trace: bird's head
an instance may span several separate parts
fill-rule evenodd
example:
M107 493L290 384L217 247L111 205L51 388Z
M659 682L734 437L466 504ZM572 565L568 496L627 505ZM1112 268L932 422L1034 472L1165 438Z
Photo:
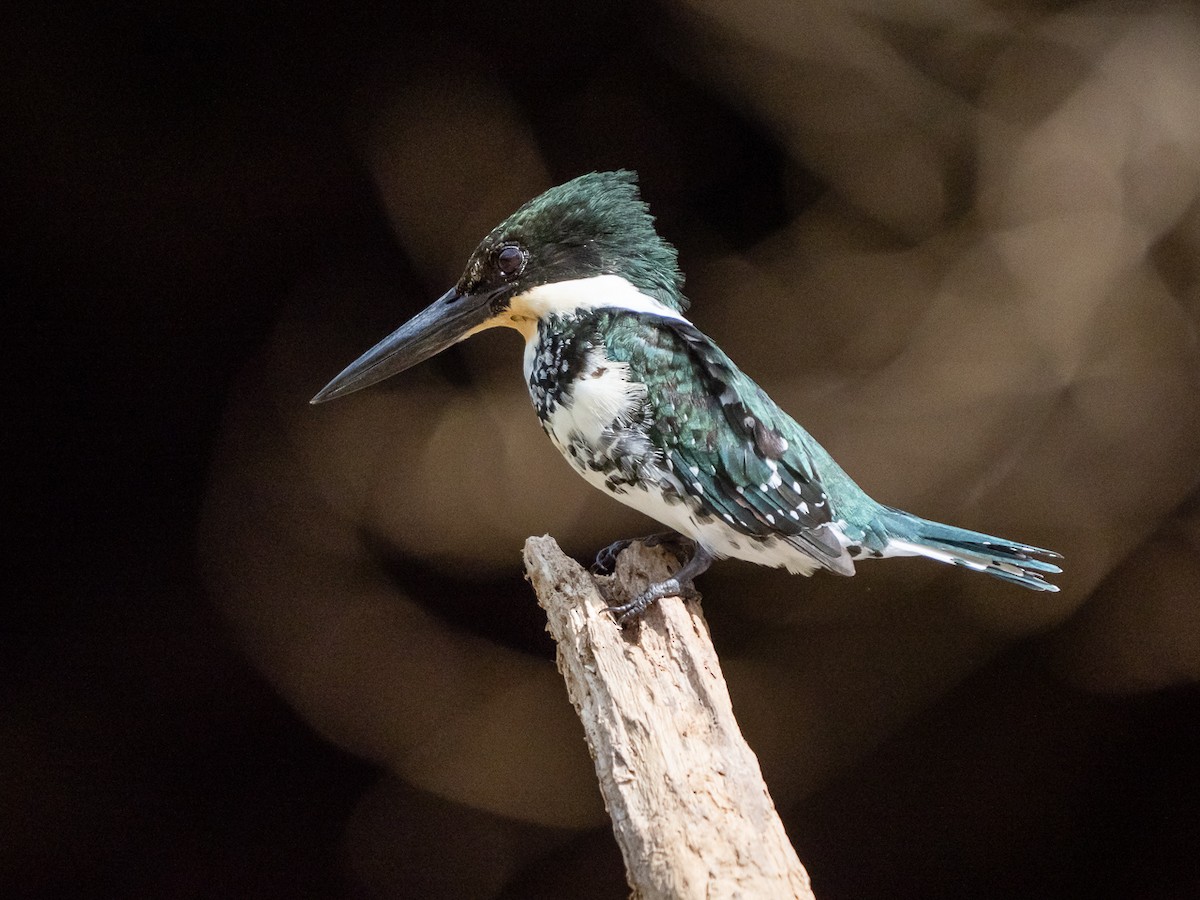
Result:
M312 399L314 403L330 400L362 388L410 368L477 332L499 326L514 327L529 338L543 316L605 306L616 306L677 316L687 308L675 249L657 234L647 206L640 198L634 172L616 171L583 175L547 191L522 206L488 234L472 254L458 283L440 298L356 360Z

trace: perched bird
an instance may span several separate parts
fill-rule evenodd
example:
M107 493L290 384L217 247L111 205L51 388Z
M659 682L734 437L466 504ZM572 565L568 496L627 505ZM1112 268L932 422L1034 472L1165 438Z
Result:
M1059 558L1051 551L931 521L873 501L829 454L683 314L688 307L675 248L659 235L631 171L586 174L551 189L521 207L485 237L472 254L456 286L355 361L313 398L313 404L337 398L410 368L469 336L498 325L517 329L525 339L524 376L542 428L571 465L589 483L674 530L670 538L688 558L673 577L651 585L629 603L610 609L620 622L636 617L660 597L693 592L692 580L718 558L732 557L807 575L819 569L852 576L859 558L918 555L979 571L1034 590L1059 590L1042 576L1062 569L1038 557ZM629 541L619 541L597 556L597 566L606 567Z

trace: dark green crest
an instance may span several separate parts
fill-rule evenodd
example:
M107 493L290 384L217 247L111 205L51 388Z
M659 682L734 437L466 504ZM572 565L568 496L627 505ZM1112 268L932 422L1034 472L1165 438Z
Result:
M473 254L457 287L462 294L499 291L508 297L543 284L604 275L621 276L643 292L682 312L689 304L681 293L684 279L678 267L676 249L656 232L648 206L640 197L635 172L620 170L585 174L549 190L523 205L490 233Z

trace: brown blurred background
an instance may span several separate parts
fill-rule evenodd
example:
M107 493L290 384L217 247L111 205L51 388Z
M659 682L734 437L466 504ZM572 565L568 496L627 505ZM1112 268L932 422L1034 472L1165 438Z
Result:
M633 167L687 274L693 316L881 501L1063 552L1062 594L1036 594L915 559L863 565L855 579L799 578L725 562L699 585L741 721L820 898L1200 897L1200 342L1200 19L1193 4L745 2L253 5L219 2L8 8L0 43L10 356L12 589L0 641L0 895L28 897L621 897L624 881L585 749L519 564L524 536L549 531L581 559L613 539L656 529L581 483L545 442L521 385L517 339L486 334L387 385L314 410L305 401L348 361L447 287L477 240L515 205L549 185L594 168Z

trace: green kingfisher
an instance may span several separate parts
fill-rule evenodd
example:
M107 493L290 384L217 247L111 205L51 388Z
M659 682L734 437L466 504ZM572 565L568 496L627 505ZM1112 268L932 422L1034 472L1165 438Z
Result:
M819 569L853 576L858 558L918 555L982 572L1034 590L1057 591L1043 576L1062 569L1043 558L1061 558L1051 551L923 519L872 500L812 437L684 315L688 307L675 248L659 235L631 171L586 174L549 190L522 206L480 242L456 286L353 362L311 400L315 403L331 400L408 369L478 332L501 325L518 330L525 340L524 377L542 428L571 466L591 484L672 529L666 535L684 561L675 574L611 611L622 624L664 596L693 593L692 580L719 558L732 557L807 575ZM599 554L596 567L609 568L624 540Z

